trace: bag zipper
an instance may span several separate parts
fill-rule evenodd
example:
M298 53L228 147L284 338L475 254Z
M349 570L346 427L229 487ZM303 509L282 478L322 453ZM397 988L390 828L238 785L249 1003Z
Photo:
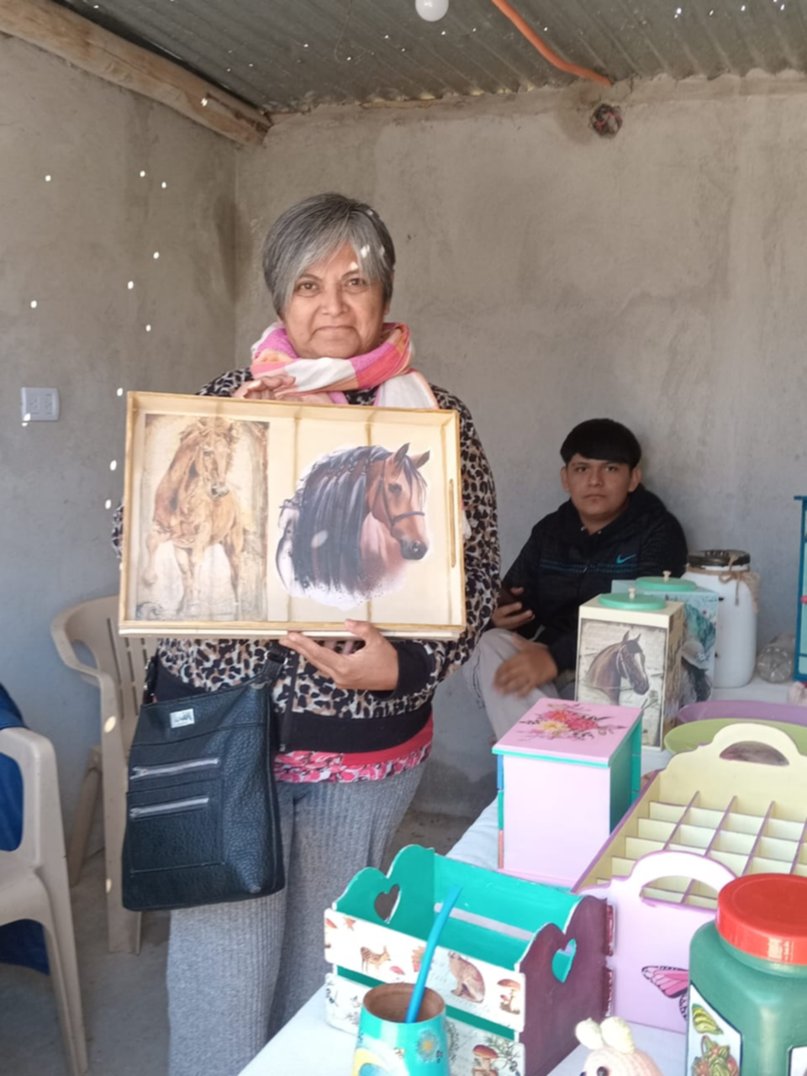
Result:
M129 817L133 818L174 812L207 806L210 800L210 796L200 796L172 801L168 803L133 807L129 807Z
M131 780L175 775L190 771L220 766L220 758L214 757L195 759L169 764L164 764L145 766L132 766L130 776Z

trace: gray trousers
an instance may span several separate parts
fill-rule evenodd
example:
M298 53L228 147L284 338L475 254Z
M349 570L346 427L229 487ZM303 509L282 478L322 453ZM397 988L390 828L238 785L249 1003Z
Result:
M300 783L277 782L287 880L285 890L267 897L172 912L167 974L170 1033L170 1076L235 1076L325 981L323 911L339 896L356 872L366 866L381 866L385 851L417 789L423 766L379 781Z
M493 628L483 634L467 663L463 665L461 671L466 683L479 702L485 709L497 740L504 736L527 710L543 697L556 697L572 698L574 691L574 678L564 673L556 680L533 689L526 695L504 694L494 686L494 678L499 665L519 652L517 634L505 629Z

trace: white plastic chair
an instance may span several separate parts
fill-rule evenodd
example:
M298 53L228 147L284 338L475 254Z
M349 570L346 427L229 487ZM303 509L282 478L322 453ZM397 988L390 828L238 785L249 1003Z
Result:
M88 1066L69 887L67 875L55 753L49 740L24 727L0 729L0 753L12 758L20 768L23 785L23 824L20 845L12 851L0 850L0 925L28 918L42 924L65 1050L72 1076L83 1076Z
M110 596L79 603L56 616L51 625L51 634L62 661L99 689L101 743L91 751L83 782L68 850L68 865L71 885L77 881L85 858L100 783L102 787L107 901L108 947L110 952L140 952L141 915L124 909L121 902L121 858L126 816L127 759L136 724L148 660L155 647L154 639L118 635L118 596ZM82 649L91 655L94 665L87 664Z

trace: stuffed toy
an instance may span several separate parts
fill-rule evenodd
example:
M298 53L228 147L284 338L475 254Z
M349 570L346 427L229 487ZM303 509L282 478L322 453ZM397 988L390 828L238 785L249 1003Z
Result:
M587 1058L581 1076L663 1076L661 1071L649 1056L635 1046L629 1025L619 1017L609 1017L599 1025L594 1020L588 1019L577 1024L575 1031L578 1041L592 1051Z

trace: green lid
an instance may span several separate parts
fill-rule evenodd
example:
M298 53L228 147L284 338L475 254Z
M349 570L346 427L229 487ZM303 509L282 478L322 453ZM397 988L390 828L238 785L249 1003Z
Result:
M636 583L641 591L689 592L694 591L699 589L697 584L690 580L670 577L666 578L662 576L638 577Z
M662 610L666 608L666 600L653 595L637 592L633 594L604 594L599 596L598 600L600 604L610 608L646 612Z

